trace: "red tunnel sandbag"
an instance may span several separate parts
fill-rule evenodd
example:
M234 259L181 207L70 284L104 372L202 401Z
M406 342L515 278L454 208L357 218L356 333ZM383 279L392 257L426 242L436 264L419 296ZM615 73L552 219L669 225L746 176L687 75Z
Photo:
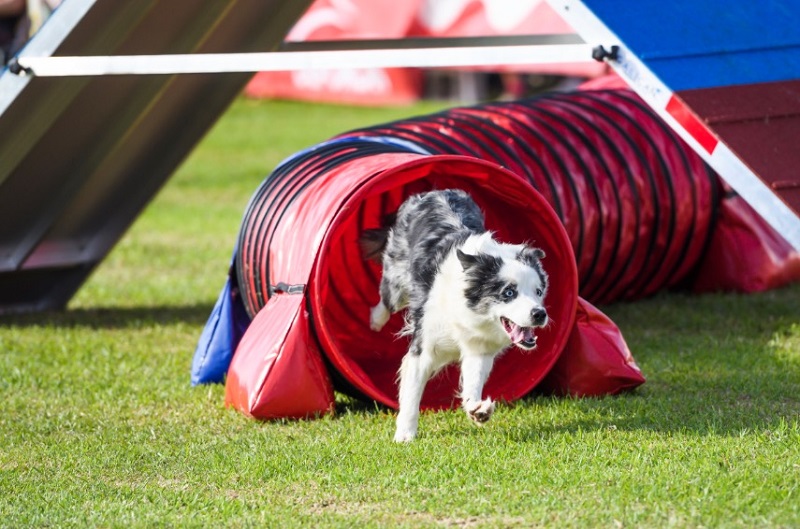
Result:
M800 280L800 251L796 250L775 230L740 196L729 190L720 206L720 213L707 251L697 268L691 287L694 292L736 291L745 292L758 292L785 286Z
M303 298L296 318L284 316L289 326L287 333L296 344L319 342L319 349L331 367L337 389L351 390L391 407L396 407L396 374L408 342L395 336L402 325L402 314L396 314L379 334L369 329L369 308L378 301L379 264L362 259L358 241L363 230L381 226L386 214L393 213L408 195L432 189L459 188L468 191L485 213L487 228L494 230L499 240L511 242L528 241L546 250L544 265L551 283L546 304L554 324L543 330L535 353L512 348L499 358L486 386L486 393L496 399L515 400L529 393L551 368L572 332L577 300L577 275L574 256L564 228L547 202L522 178L490 162L462 156L428 156L405 153L360 155L302 180L300 187L282 184L282 190L294 189L293 199L282 201L279 215L268 223L257 200L274 201L279 192L256 193L242 230L258 235L240 238L240 252L256 266L243 263L240 272L243 299L270 301L256 308L257 315L233 357L229 373L258 372L255 376L228 375L226 392L229 404L257 417L259 396L253 394L269 384L280 393L305 392L288 372L277 382L269 380L270 374L262 357L270 351L283 351L273 342L285 340L283 331L272 335L254 329L262 307L270 304L275 296ZM429 383L423 397L423 408L452 407L457 400L458 370L447 369ZM250 332L260 334L256 340L248 338ZM270 355L279 362L280 353ZM296 293L275 292L279 290L292 290ZM248 247L241 246L246 238Z
M334 407L334 397L332 384L318 347L308 327L309 323L305 310L305 301L303 295L279 294L272 297L251 323L238 346L227 373L225 403L249 416L261 419L292 418L306 418L331 412Z
M619 329L611 319L587 301L579 298L575 325L568 342L555 364L537 388L537 392L578 397L612 395L637 387L646 381L625 342Z

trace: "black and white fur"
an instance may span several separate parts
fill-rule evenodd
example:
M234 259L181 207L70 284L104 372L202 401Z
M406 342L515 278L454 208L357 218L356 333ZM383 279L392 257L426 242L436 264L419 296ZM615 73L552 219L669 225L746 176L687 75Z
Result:
M451 189L410 196L400 207L394 225L385 232L382 240L372 232L367 238L380 245L373 253L382 253L383 276L380 285L380 301L371 309L370 324L374 331L380 331L392 314L408 307L403 334L411 337L409 349L399 371L399 407L394 441L407 442L416 436L422 394L427 381L448 364L460 362L462 405L468 416L479 425L488 421L496 407L491 397L482 398L483 388L497 356L512 344L527 350L536 348L535 328L549 323L543 303L549 281L540 261L544 256L543 250L520 244L498 243L485 228L482 212L465 191Z

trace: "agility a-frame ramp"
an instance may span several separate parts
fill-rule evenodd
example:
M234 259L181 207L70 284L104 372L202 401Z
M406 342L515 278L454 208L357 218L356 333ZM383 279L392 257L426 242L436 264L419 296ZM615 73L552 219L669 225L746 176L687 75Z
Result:
M425 67L573 61L590 57L606 61L795 248L800 248L800 150L796 147L800 129L800 6L796 0L744 3L715 0L669 2L605 0L549 1L581 35L499 40L463 39L442 43L399 41L331 42L281 45L281 40L311 1L259 0L212 2L181 0L119 3L108 0L67 0L0 78L0 312L63 307L183 159L255 71L348 67Z
M551 4L586 41L595 44L595 58L607 61L652 108L795 248L800 249L800 3L794 0L755 2L716 0L635 1L612 0L548 0Z

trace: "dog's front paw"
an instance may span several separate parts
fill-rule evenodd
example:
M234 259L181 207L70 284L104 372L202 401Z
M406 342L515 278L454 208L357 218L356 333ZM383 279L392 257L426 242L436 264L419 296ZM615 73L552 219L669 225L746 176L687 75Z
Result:
M381 300L380 302L371 309L370 316L370 327L373 331L378 332L382 329L389 319L391 315L390 312Z
M490 397L480 401L468 400L463 403L464 408L469 418L479 425L486 423L491 417L495 410L495 404Z
M404 413L401 408L396 421L396 429L394 437L394 441L398 443L404 443L412 441L416 436L418 428L418 414L412 414Z
M397 428L394 438L394 442L399 443L407 443L412 441L416 437L416 432L411 430L401 429Z

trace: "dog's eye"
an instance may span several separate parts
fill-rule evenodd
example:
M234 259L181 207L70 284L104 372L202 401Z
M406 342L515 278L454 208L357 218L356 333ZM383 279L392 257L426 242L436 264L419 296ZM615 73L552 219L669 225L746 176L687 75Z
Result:
M537 297L541 297L543 294L543 290L541 288L537 288L535 292L536 292Z
M516 288L509 286L504 289L502 293L502 297L507 300L510 300L516 297L517 293Z

